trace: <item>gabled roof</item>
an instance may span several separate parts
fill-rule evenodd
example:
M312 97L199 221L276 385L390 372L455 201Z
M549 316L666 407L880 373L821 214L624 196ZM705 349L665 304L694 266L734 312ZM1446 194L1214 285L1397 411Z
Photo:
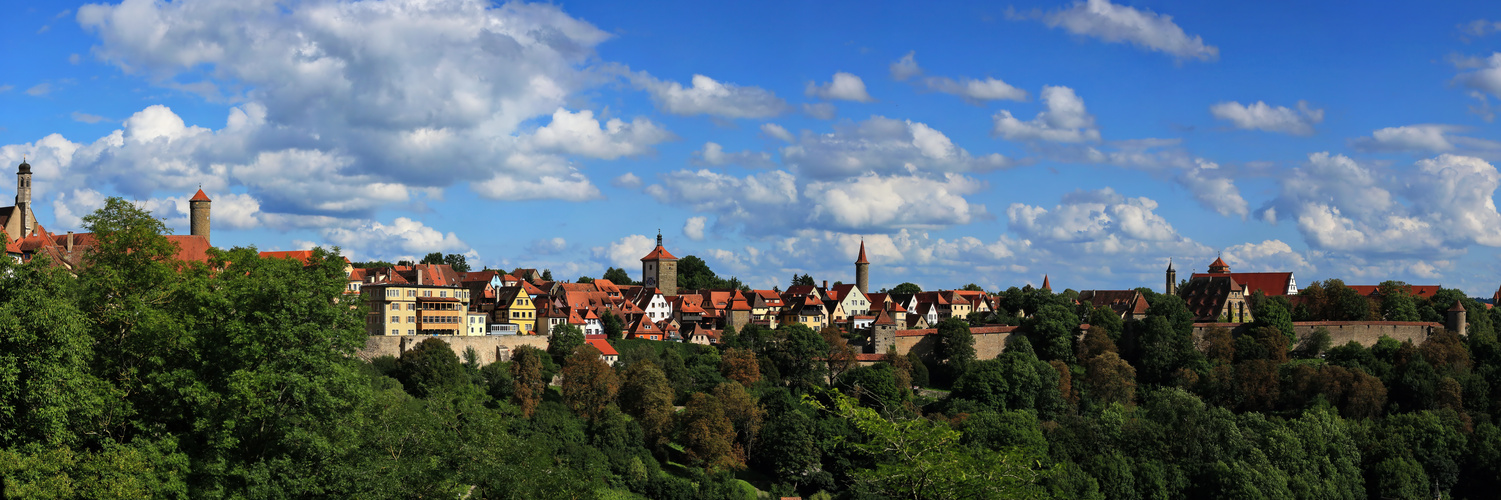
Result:
M1409 285L1406 290L1414 296L1420 298L1431 298L1443 287L1436 285ZM1365 296L1374 298L1379 296L1379 286L1371 285L1346 285L1346 287L1355 290Z
M660 335L665 334L658 325L649 318L643 317L635 322L631 327L629 331L632 336L644 334L656 334Z
M613 347L605 338L586 338L586 342L600 351L603 356L618 356L618 352ZM586 337L603 337L599 336L591 335Z

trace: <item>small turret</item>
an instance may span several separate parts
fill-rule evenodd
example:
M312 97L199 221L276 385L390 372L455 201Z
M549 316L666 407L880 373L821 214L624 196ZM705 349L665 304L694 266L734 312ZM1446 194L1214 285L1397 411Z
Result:
M210 237L210 219L211 199L200 188L190 200L190 234L194 236L202 236L206 242L211 242Z
M1445 328L1462 336L1467 335L1467 312L1460 300L1456 300L1455 304L1447 311Z

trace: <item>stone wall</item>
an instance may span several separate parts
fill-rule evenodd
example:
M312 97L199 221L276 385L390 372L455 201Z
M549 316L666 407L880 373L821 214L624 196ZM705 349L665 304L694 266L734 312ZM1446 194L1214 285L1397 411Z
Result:
M488 335L484 336L404 335L402 336L368 336L365 347L356 354L360 358L368 360L387 355L399 357L402 352L409 350L428 338L435 338L448 343L455 353L462 360L467 349L472 348L477 352L481 366L497 361L509 361L512 350L520 346L526 345L545 350L547 346L548 337L539 335Z
M1018 327L1012 326L986 326L970 328L975 341L976 358L980 360L986 360L998 357L1003 350L1008 336ZM937 346L937 329L914 329L912 330L900 330L896 332L896 344L897 352L904 355L910 352L915 352L924 357L929 356Z
M1414 344L1420 344L1433 333L1444 330L1444 324L1433 322L1403 322L1381 321L1349 322L1323 321L1319 322L1294 322L1295 335L1300 339L1305 338L1318 328L1323 327L1330 333L1331 347L1343 345L1352 341L1366 347L1372 346L1383 336L1388 336L1400 342L1411 340ZM1249 327L1247 323L1196 323L1193 332L1196 340L1201 339L1207 330L1214 327L1223 327L1237 333Z

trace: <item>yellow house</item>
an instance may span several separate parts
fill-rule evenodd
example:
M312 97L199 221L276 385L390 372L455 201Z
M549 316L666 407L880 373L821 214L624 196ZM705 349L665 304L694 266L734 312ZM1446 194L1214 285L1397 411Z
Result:
M794 298L790 300L787 307L781 312L779 324L795 323L800 323L817 332L828 325L828 316L823 302L813 295L806 296Z
M367 333L371 335L462 335L467 333L466 320L469 298L468 290L454 287L389 283L362 286L360 293L367 310L366 319Z
M535 302L523 288L518 286L502 287L495 290L496 303L491 322L495 324L517 324L517 335L533 335L538 333L538 321L537 308Z

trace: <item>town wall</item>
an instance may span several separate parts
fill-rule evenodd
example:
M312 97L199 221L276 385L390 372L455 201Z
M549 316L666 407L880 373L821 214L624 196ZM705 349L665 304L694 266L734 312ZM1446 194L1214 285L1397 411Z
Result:
M1305 338L1319 328L1324 328L1330 333L1331 347L1344 345L1352 341L1366 347L1372 346L1383 336L1391 337L1399 342L1408 341L1419 344L1426 340L1431 334L1444 330L1444 325L1436 322L1365 321L1359 322L1337 321L1320 321L1316 322L1293 322L1295 335L1300 340ZM1249 328L1250 323L1195 323L1193 333L1196 341L1202 338L1205 332L1211 328L1222 327L1229 329L1234 333L1241 333Z
M996 358L1002 353L1007 339L1017 327L1011 326L986 326L970 328L975 341L976 359L985 360ZM900 330L895 333L897 353L904 355L915 351L921 357L930 357L937 345L937 329L913 329L911 330Z
M495 335L473 336L421 335L402 335L400 336L368 336L365 347L358 352L357 356L367 361L382 356L400 357L401 353L414 348L429 337L445 341L462 361L466 349L473 348L478 355L481 366L498 361L508 361L514 349L524 345L546 350L549 337L538 335Z

